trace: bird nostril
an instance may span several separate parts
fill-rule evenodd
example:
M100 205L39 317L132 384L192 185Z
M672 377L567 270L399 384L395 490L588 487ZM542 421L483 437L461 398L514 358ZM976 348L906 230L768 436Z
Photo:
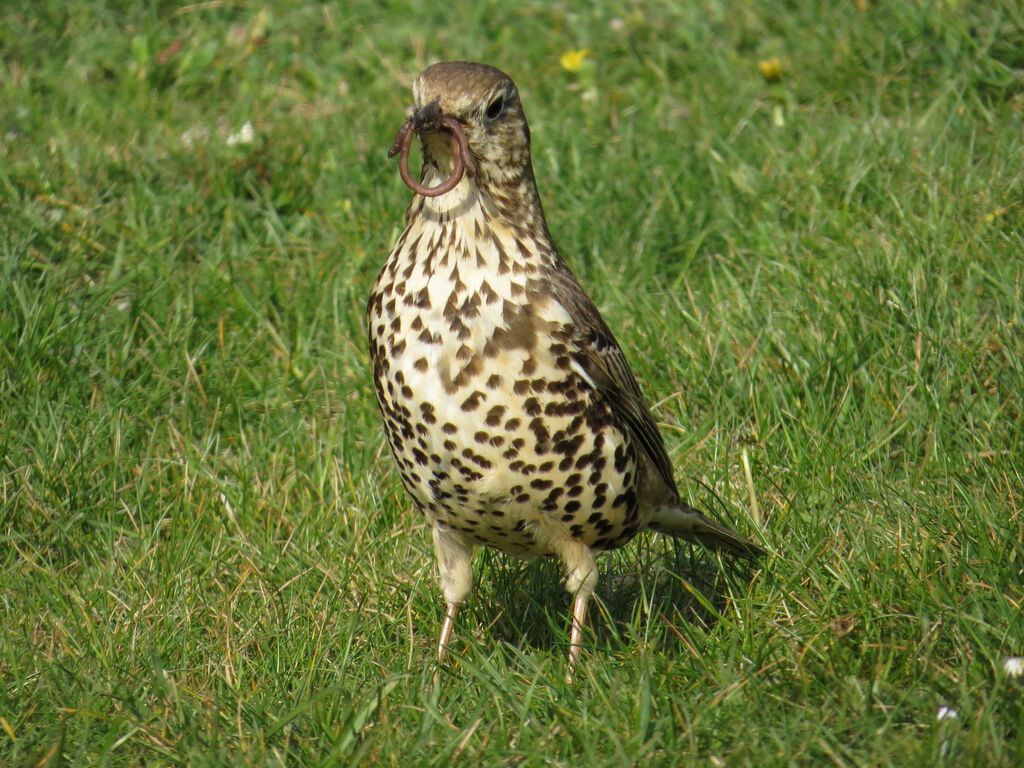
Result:
M472 161L468 146L468 142L460 124L454 118L446 116L439 119L451 132L453 163L452 172L446 180L433 187L427 187L415 179L410 173L408 167L409 152L414 134L412 122L408 120L397 133L388 155L389 158L400 153L399 170L401 177L408 187L418 194L428 197L437 197L455 188L462 179L467 166L472 166Z

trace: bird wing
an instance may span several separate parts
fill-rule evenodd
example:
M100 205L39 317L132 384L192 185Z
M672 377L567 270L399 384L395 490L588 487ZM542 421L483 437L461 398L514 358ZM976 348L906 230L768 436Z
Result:
M597 308L567 267L562 264L549 275L554 296L571 317L576 327L576 345L579 351L574 357L581 373L606 401L624 429L636 440L667 487L677 494L672 465L659 430L637 382L621 349Z

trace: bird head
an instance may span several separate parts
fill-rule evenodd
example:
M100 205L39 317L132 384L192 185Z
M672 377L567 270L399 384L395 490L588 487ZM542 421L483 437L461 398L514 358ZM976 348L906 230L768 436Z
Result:
M528 175L531 179L529 130L515 83L500 70L483 64L466 62L443 62L431 66L416 77L413 86L414 105L412 115L399 132L389 156L402 152L403 180L417 192L431 197L443 194L458 185L465 174L478 188L519 183ZM411 183L407 171L408 146L413 135L420 137L424 165L423 182L431 175L426 169L433 168L442 182L434 187Z

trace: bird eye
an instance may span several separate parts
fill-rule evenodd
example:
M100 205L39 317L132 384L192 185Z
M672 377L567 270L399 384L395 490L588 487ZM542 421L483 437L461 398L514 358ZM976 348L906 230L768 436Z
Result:
M504 96L499 96L489 105L485 113L485 117L490 120L496 120L504 113L505 107L505 101Z

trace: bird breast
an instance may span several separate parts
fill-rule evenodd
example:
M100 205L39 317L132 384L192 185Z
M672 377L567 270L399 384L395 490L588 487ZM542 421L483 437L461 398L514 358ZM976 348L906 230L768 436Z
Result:
M537 537L554 540L577 534L569 531L577 508L584 504L609 505L629 481L634 461L620 432L608 428L609 410L572 366L574 324L568 311L548 293L533 286L542 278L543 260L528 257L539 249L517 241L511 231L478 216L452 218L414 218L393 251L375 286L369 317L377 390L391 446L407 489L429 517L458 527L467 521L455 511L469 508L486 515L493 530L479 538L515 554L537 549ZM572 482L560 488L550 479L557 467ZM595 466L614 468L614 479L604 470L589 484Z

